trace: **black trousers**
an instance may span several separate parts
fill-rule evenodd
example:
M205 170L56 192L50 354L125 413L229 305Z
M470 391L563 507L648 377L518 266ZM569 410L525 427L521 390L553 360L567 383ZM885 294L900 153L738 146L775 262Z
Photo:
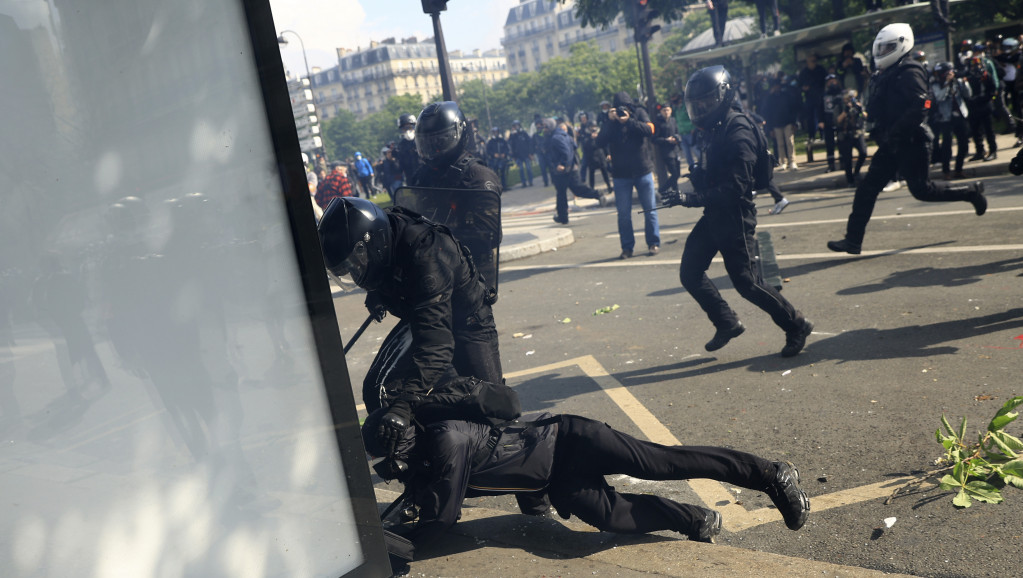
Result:
M549 185L549 179L550 169L549 164L547 158L543 155L538 153L536 156L538 164L538 168L539 172L543 179L544 185L545 187Z
M855 136L848 136L839 138L837 145L839 152L840 164L845 173L848 184L853 184L861 169L866 159L867 153L865 140L862 134ZM855 148L857 152L857 160L854 168L852 158L852 152Z
M723 45L724 39L725 28L728 17L728 0L713 0L714 9L709 11L715 43L719 46Z
M706 274L714 256L721 253L727 273L735 288L740 295L770 315L775 324L787 332L799 329L802 321L801 317L791 304L776 290L764 282L755 259L756 251L755 229L756 219L754 210L738 206L728 209L716 209L713 214L704 213L687 238L680 265L680 282L705 312L716 328L723 329L734 327L738 322L738 318Z
M556 216L562 221L567 220L568 215L567 190L571 190L576 197L595 199L599 198L599 194L593 189L581 182L578 171L574 167L567 169L562 173L552 172L551 178L556 190Z
M969 113L968 121L974 142L977 155L983 156L985 150L984 143L985 137L991 153L997 151L997 145L992 122L992 107L990 103L982 104L968 107Z
M835 132L835 126L827 120L823 129L826 151L827 162L829 170L834 170L836 145Z
M867 174L855 191L852 209L847 225L846 239L854 245L861 245L865 231L878 197L883 188L898 175L905 180L912 196L920 201L935 202L969 201L972 196L966 187L938 188L929 179L928 173L930 154L930 142L921 142L901 143L896 147L889 143L881 144L872 158Z
M586 171L588 172L588 183L591 188L595 188L595 174L598 169L608 190L613 190L609 177L606 162L597 163L589 162L586 167Z
M681 480L699 478L711 479L761 492L771 484L777 468L770 462L748 453L710 446L666 446L638 439L618 431L603 423L574 415L563 415L559 428L549 491L551 502L561 516L573 515L601 530L623 533L644 533L663 530L673 530L688 534L698 529L704 518L703 511L698 507L647 494L619 493L605 481L604 475L623 474L646 480Z
M756 0L756 5L758 13L761 33L766 35L768 28L767 22L769 18L773 18L773 30L777 32L780 28L780 17L777 0Z
M476 314L461 322L456 321L452 328L454 342L453 369L459 376L472 376L494 383L502 383L503 375L500 359L498 335L491 306L485 304Z
M957 153L955 157L955 169L957 173L962 171L965 160L968 154L969 142L969 135L968 122L961 117L953 116L949 122L939 123L934 123L933 127L936 138L940 140L936 146L938 153L938 160L942 165L943 173L950 173L952 153L952 141L953 135L958 144Z
M680 170L681 162L678 157L662 156L659 168L658 181L659 183L658 192L662 193L671 189L677 189L678 181L680 177Z

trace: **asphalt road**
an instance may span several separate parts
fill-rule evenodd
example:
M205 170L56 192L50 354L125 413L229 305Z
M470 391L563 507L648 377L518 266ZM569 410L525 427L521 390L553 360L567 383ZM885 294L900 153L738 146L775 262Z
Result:
M881 196L867 231L863 256L844 256L826 251L826 240L842 238L852 196L850 189L791 194L792 204L779 216L766 216L770 199L761 200L760 230L770 230L784 279L783 294L816 325L805 351L793 359L778 357L785 337L768 316L737 295L717 261L708 272L748 329L720 352L707 353L702 346L714 331L703 313L678 282L678 263L686 237L699 215L698 209L660 210L662 247L656 258L642 253L642 220L637 214L638 256L621 262L614 209L587 209L571 213L574 244L501 267L501 298L495 306L504 369L528 411L578 413L606 421L623 431L661 441L730 447L797 464L814 508L806 528L793 534L771 513L767 496L714 484L654 483L618 478L610 483L628 491L653 492L724 509L725 530L717 542L743 548L870 569L926 576L1014 576L1023 535L1023 492L1007 487L1003 504L953 508L953 494L937 489L935 477L886 504L886 498L913 476L925 476L943 450L933 437L943 412L955 423L967 415L970 431L980 431L1008 398L1023 394L1020 377L1023 358L1023 245L1019 225L1023 212L1019 180L1007 175L985 178L990 204L987 215L977 217L968 203L934 204L915 201L905 188ZM538 188L505 192L505 225L554 226L550 212L515 211L552 192ZM347 357L353 384L359 384L392 319L372 326ZM361 294L356 292L336 299L342 335L346 340L366 317ZM499 498L473 501L483 506L515 512L513 500ZM1008 430L1019 438L1023 426L1013 423ZM600 315L595 311L616 305L617 309ZM896 518L890 529L882 521Z

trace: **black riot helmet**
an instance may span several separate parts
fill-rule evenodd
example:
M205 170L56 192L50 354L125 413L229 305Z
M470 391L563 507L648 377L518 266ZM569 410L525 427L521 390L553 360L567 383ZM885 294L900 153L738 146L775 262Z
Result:
M376 204L366 199L354 197L338 197L331 201L321 218L318 228L325 264L330 272L338 277L349 275L356 284L366 290L376 289L387 276L387 270L391 264L392 234L388 217Z
M464 115L455 102L449 101L431 103L420 113L415 131L415 141L417 150L421 158L428 163L435 164L452 161L464 151L467 140L467 123Z
M694 124L701 128L708 128L723 119L735 97L736 89L727 70L721 64L700 69L691 75L684 90L686 107L690 118Z
M415 115L408 113L403 113L398 117L397 122L397 126L399 130L406 126L411 126L409 127L414 128L417 122Z

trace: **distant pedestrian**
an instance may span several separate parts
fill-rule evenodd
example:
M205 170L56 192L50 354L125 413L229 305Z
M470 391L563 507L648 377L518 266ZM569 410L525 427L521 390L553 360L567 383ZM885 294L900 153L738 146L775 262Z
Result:
M315 195L315 199L317 204L321 209L325 209L334 198L353 196L353 190L352 185L347 176L347 167L338 161L331 164L332 172L320 180Z
M356 174L362 193L367 198L372 195L372 181L375 173L371 163L363 157L361 152L356 152L355 157L354 166Z

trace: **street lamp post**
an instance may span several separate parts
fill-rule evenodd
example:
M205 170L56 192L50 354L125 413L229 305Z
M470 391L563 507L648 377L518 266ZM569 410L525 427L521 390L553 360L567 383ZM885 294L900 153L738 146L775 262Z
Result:
M312 81L306 53L304 46L304 43L301 37L298 33L291 30L284 30L278 35L277 39L278 43L286 46L288 42L284 35L286 33L292 33L299 40L305 66L307 76L311 86Z

